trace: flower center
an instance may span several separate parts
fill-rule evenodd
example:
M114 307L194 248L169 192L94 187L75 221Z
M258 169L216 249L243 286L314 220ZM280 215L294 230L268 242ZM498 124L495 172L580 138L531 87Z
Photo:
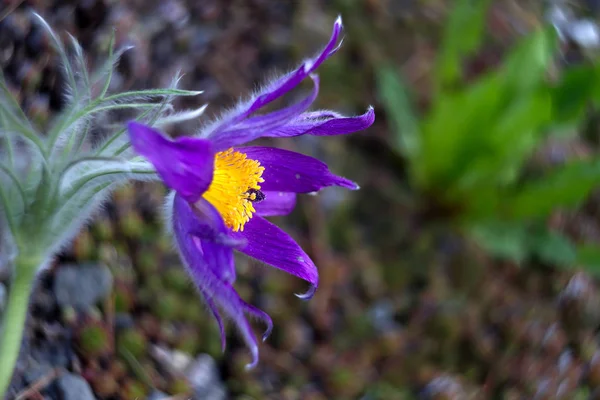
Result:
M234 231L243 231L244 225L249 221L256 210L253 206L254 202L262 201L265 197L261 191L259 183L264 182L262 175L264 169L258 161L247 158L246 154L229 149L215 154L215 163L213 179L208 189L202 197L208 201L219 211L226 225Z

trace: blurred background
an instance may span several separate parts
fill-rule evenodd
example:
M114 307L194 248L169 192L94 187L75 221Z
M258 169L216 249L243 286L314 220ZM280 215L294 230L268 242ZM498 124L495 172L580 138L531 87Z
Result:
M316 106L356 115L372 104L378 114L373 128L347 137L270 140L264 143L301 152L325 160L335 172L360 183L358 193L328 188L317 196L302 196L293 215L275 221L299 241L319 267L321 282L315 298L305 303L292 295L306 290L304 282L240 256L236 288L244 299L271 314L275 325L272 336L260 346L260 364L247 373L248 351L232 329L228 329L228 348L222 353L217 325L188 279L163 229L160 211L166 190L161 185L135 184L119 190L92 224L84 230L44 277L33 298L24 349L11 388L18 399L352 399L375 400L418 399L600 399L600 297L596 277L600 269L600 198L594 189L600 182L597 103L600 99L600 71L595 63L600 37L595 21L600 10L598 1L490 1L392 0L277 1L273 0L0 0L0 64L11 89L31 119L43 127L63 105L64 86L59 61L44 32L32 23L31 9L41 14L65 40L69 31L82 43L90 68L102 66L114 28L117 47L135 46L124 54L113 77L112 91L166 86L179 69L185 74L179 87L205 93L177 100L181 109L208 105L208 118L254 90L265 78L290 69L325 45L337 14L344 18L344 47L320 68L321 90ZM175 135L194 132L201 121L181 124L169 132ZM0 314L3 307L8 276L0 276ZM119 115L109 115L99 130L112 128ZM285 101L302 95L304 86Z

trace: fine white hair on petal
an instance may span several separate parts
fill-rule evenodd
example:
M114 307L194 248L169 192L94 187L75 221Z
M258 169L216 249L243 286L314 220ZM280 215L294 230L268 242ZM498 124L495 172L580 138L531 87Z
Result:
M273 76L269 79L256 90L245 100L241 100L233 107L214 118L204 125L197 131L196 136L203 138L208 138L217 130L229 121L235 120L236 117L245 113L260 96L266 95L276 90L285 83L286 79L291 78L300 71L307 75L314 67L316 62L322 62L337 51L342 46L343 39L339 40L335 48L331 49L326 55L324 52L331 43L332 40L337 37L343 28L341 15L338 15L334 23L333 32L328 44L312 57L304 59L300 65L283 74ZM289 90L293 90L292 86Z
M176 193L175 191L170 191L165 197L165 202L164 200L163 208L164 228L169 236L173 236L173 230L172 226L173 216L173 204Z
M121 182L131 180L139 180L146 181L157 180L158 178L152 165L146 161L133 161L116 159L112 160L105 158L90 159L83 159L71 168L65 171L61 177L59 184L61 196L74 188L81 189L89 185L97 185L100 183L106 183Z
M228 120L233 118L242 113L261 95L271 90L274 85L284 77L293 73L297 69L291 69L285 73L270 72L270 77L266 79L264 83L260 85L248 95L244 97L240 97L234 105L226 109L211 119L202 124L194 136L201 138L205 138L209 137L211 133Z
M187 121L202 116L209 104L206 104L201 107L197 109L188 110L176 113L160 118L155 122L154 126L157 128L162 128L174 124Z

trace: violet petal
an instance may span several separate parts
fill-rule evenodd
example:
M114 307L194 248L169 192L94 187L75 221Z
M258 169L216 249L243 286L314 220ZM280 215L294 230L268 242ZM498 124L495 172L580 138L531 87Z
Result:
M177 195L173 199L173 230L181 257L193 281L206 300L214 315L217 305L235 323L252 355L252 362L246 367L253 368L258 362L258 344L250 325L245 315L247 313L264 321L267 326L267 334L272 330L272 322L268 315L243 301L239 296L231 284L223 279L226 274L221 273L209 266L206 260L212 257L206 253L213 250L205 247L203 251L199 251L197 237L189 232L195 231L198 218L189 205L184 199ZM216 320L220 324L220 316Z
M236 124L232 124L215 135L209 137L213 144L215 151L221 151L237 145L249 142L263 136L268 136L270 131L280 129L291 122L308 109L315 100L318 95L319 87L319 81L318 76L311 76L314 84L313 89L310 94L300 101L292 105L276 111L263 115L255 116L244 120Z
M265 217L286 215L293 211L296 204L296 194L291 192L271 191L262 191L266 198L262 201L254 204L257 215Z
M309 257L301 248L290 236L275 225L260 216L254 216L244 227L243 231L233 233L247 238L247 245L239 250L243 253L264 263L307 281L316 287L319 279L317 268Z
M263 88L254 96L248 101L238 106L234 110L211 126L207 128L207 137L214 138L218 137L224 129L230 128L266 105L281 97L299 85L302 81L316 70L324 61L335 53L341 46L339 39L342 29L342 21L339 16L334 23L331 36L326 46L314 58L306 60L295 70L275 80Z
M176 194L173 201L173 221L185 235L185 242L188 243L195 256L201 258L205 267L211 269L217 277L225 282L234 282L236 275L232 244L242 245L238 238L229 237L229 230L225 225L218 211L204 199L200 199L193 207L180 196Z
M373 108L369 107L365 113L361 115L350 117L336 115L330 111L326 110L316 113L313 112L304 114L287 124L270 130L263 135L263 137L289 137L298 136L306 134L318 136L330 136L348 134L363 130L369 127L374 123L375 117L375 113Z
M177 192L186 200L190 202L196 202L208 188L212 180L214 167L214 154L211 143L207 140L187 137L171 140L165 137L158 131L145 125L135 122L129 122L128 129L131 143L135 151L149 160L154 166L158 174L166 185Z
M199 290L206 302L218 325L220 334L221 346L223 352L225 351L226 345L226 336L224 324L217 307L213 301L207 293L203 290L199 288Z
M269 147L248 146L237 149L244 153L251 159L258 160L265 169L262 175L264 181L261 185L261 189L268 191L276 191L300 193L307 193L314 192L329 186L339 186L353 190L360 188L355 183L345 178L332 174L325 163L312 157L286 150Z

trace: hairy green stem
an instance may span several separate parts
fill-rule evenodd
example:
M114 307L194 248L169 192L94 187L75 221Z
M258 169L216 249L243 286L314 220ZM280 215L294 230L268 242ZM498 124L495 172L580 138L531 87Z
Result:
M20 351L27 313L28 309L29 299L35 280L35 274L40 260L36 258L21 258L17 257L15 265L15 272L8 296L8 302L4 314L0 340L0 399L7 397L7 392Z

